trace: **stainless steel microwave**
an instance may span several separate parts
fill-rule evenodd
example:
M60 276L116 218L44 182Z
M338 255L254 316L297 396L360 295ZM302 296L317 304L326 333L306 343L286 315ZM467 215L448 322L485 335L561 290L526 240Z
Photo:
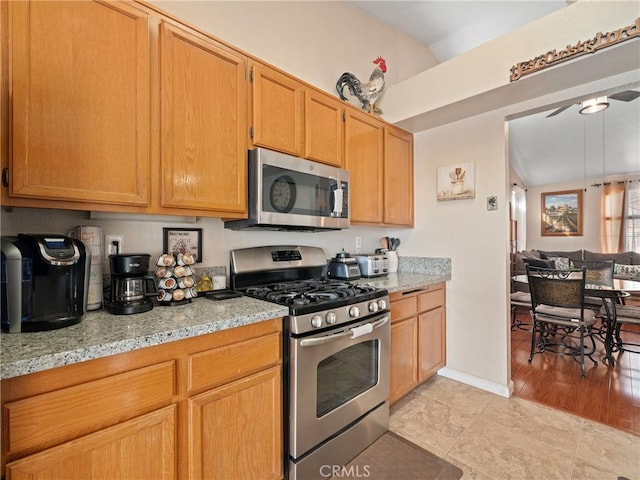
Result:
M225 221L225 228L236 229L300 230L305 231L345 229L350 226L349 172L339 168L307 160L262 148L257 148L249 151L248 160L248 193L249 219Z

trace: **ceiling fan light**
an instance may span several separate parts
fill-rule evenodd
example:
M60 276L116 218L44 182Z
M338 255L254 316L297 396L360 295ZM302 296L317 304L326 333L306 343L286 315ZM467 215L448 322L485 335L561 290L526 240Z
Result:
M607 96L604 96L586 100L582 102L581 101L579 113L582 114L589 114L598 112L604 110L609 107L609 104Z

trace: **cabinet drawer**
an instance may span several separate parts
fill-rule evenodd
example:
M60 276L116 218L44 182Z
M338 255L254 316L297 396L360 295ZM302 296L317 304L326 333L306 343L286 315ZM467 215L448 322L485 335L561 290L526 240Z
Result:
M281 350L280 333L273 334L252 339L194 354L189 357L189 379L188 388L190 392L206 387L212 387L253 373L280 362L281 356Z
M392 323L398 320L409 317L417 313L417 297L410 297L395 301L390 303L391 319Z
M171 403L175 392L175 368L173 360L162 363L20 400L5 404L3 410L4 419L8 420L8 432L4 438L6 447L9 452L17 452L31 447L52 445L105 427L139 415Z
M422 312L427 311L445 305L445 289L440 289L421 294L418 297L418 311Z

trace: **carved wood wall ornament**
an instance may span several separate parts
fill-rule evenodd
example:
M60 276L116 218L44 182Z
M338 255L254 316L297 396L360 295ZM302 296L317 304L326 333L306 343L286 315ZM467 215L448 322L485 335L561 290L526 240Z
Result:
M612 32L603 33L599 32L591 39L579 41L574 45L567 45L565 49L558 51L554 49L529 60L515 64L511 68L510 82L516 81L524 76L537 72L543 69L586 54L593 53L604 48L635 38L640 37L640 17L638 17L633 24L623 27Z

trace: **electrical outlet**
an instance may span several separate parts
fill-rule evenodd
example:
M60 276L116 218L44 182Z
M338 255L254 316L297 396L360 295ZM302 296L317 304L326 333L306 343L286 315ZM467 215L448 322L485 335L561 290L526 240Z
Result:
M361 237L356 235L355 240L356 253L361 253L361 246L362 248Z
M105 256L107 259L109 255L123 253L124 247L124 235L105 235Z

